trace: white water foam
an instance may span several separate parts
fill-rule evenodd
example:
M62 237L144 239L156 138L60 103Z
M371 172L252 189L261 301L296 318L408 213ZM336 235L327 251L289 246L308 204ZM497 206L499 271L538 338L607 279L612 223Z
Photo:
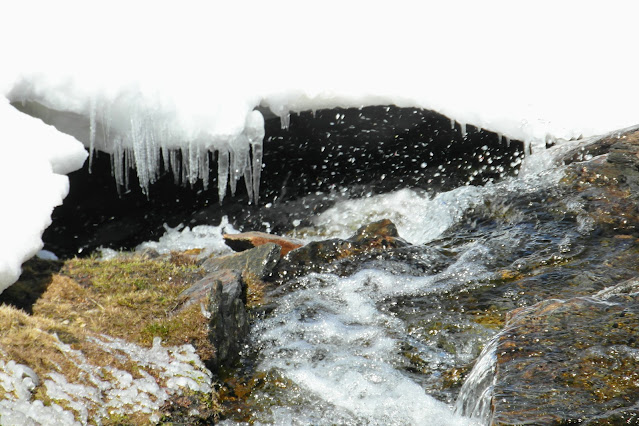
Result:
M482 187L474 186L461 186L450 191L439 193L433 197L425 192L412 189L402 189L391 193L338 202L331 208L312 219L318 233L323 238L328 236L332 237L347 238L353 235L357 228L364 224L383 219L389 219L394 222L401 237L414 244L424 244L437 238L463 217L464 212L473 207L482 204L487 197L507 193L533 191L541 185L554 185L563 174L556 163L557 152L549 152L548 156L544 155L542 161L525 159L524 166L530 161L535 161L532 165L526 167L527 172L519 177L507 178L497 184L489 183Z
M451 408L429 396L420 386L395 367L402 364L398 349L400 340L408 335L405 324L393 315L382 302L391 298L410 295L423 295L446 288L469 285L486 277L482 267L485 256L476 256L475 247L469 247L467 256L461 256L457 262L441 273L433 276L415 277L393 275L381 270L365 270L345 279L329 274L313 274L299 280L295 290L278 299L277 308L267 319L257 324L251 334L260 350L260 371L273 372L284 377L288 393L275 396L262 393L254 397L258 401L279 400L275 408L254 414L254 419L268 423L287 424L319 423L360 424L369 422L392 425L415 424L465 425L474 423L455 414ZM434 348L431 359L436 360L440 351Z

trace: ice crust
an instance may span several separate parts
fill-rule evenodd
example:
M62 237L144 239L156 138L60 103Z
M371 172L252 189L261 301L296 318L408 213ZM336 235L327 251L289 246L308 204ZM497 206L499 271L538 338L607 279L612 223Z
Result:
M192 228L180 226L172 228L165 224L166 233L156 241L150 241L140 244L135 251L141 251L145 249L152 249L162 254L174 251L184 251L192 249L203 249L199 256L207 256L214 253L218 254L229 253L233 251L225 244L222 234L229 234L240 233L228 222L228 218L225 215L218 226L206 225L199 225Z
M49 372L43 383L47 396L56 402L64 402L66 410L55 402L45 407L40 400L32 400L32 394L41 380L30 367L12 361L6 362L0 360L0 386L5 392L5 398L0 401L0 425L64 425L87 424L90 420L100 424L100 419L116 414L130 412L135 406L135 411L150 414L152 421L159 421L158 411L161 405L174 393L180 393L186 390L205 393L211 392L211 373L203 364L191 344L177 347L163 347L160 338L155 338L151 348L143 348L129 342L107 336L91 339L103 350L112 354L124 362L131 362L138 366L137 374L142 377L134 378L129 372L108 366L96 366L89 363L82 353L61 342L58 347L69 356L85 374L85 383L69 383L64 375L57 372ZM147 371L153 371L160 377L160 382ZM89 409L94 409L97 414L90 416Z

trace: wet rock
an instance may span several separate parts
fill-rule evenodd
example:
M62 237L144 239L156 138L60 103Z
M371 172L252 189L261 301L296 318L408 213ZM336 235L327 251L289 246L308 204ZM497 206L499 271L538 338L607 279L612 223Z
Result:
M639 280L631 280L601 291L593 297L580 297L567 300L550 299L529 307L513 311L504 330L498 338L492 400L493 424L517 424L568 423L592 421L605 424L615 424L617 420L635 418L639 412L635 404L639 397L639 343L636 332L639 326Z
M267 243L260 246L232 255L218 257L210 257L201 265L208 273L203 279L181 294L183 301L183 306L197 302L203 302L208 295L209 327L209 337L216 350L212 363L215 368L232 366L239 358L242 345L249 331L249 317L247 309L249 302L256 304L255 299L260 299L261 280L269 274L279 259L281 249L279 245L272 243Z
M241 272L228 269L222 269L210 273L186 290L181 293L178 298L179 307L176 312L179 312L191 305L195 303L206 303L211 291L215 290L218 280L224 287L241 280ZM246 300L246 295L244 294L244 300Z
M325 270L326 266L336 261L364 254L405 247L409 245L406 241L399 237L396 227L389 219L382 220L360 227L355 235L345 240L339 239L333 239L313 242L290 252L282 258L275 270L275 274L278 279L290 278L310 272L320 272Z
M272 243L267 243L258 247L235 254L217 257L214 256L207 258L201 266L208 272L212 272L224 269L228 269L241 271L243 276L249 275L255 277L262 278L270 274L280 258L281 249L279 245Z
M209 326L210 330L209 337L216 350L212 363L217 367L230 366L239 359L241 347L249 331L249 319L246 307L246 286L242 280L235 280L224 284L217 278L212 284L209 300L208 310L210 314Z
M267 243L273 243L279 245L281 248L280 258L284 256L289 252L304 245L304 243L298 240L294 239L261 232L254 231L252 232L248 232L236 234L224 234L223 237L228 246L235 251L242 251L257 247Z

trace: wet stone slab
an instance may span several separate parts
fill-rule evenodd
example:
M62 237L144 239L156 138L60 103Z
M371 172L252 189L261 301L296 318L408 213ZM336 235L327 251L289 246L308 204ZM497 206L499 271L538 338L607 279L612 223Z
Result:
M636 421L639 413L639 345L637 333L639 326L639 281L633 280L603 291L592 297L581 297L568 300L551 299L512 312L504 330L498 339L492 403L493 409L493 424L562 424L589 421L598 424L616 424L630 420Z

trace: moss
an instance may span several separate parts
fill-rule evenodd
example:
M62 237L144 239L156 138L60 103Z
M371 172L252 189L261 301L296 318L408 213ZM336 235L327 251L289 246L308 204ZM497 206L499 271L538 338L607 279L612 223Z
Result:
M203 273L196 265L179 264L164 260L152 260L133 257L103 261L95 259L74 259L67 261L59 274L54 276L49 288L34 306L34 313L59 320L77 323L94 332L131 340L135 343L148 346L155 336L162 337L166 344L181 344L186 340L194 340L194 330L184 329L179 326L182 322L169 319L178 295Z

